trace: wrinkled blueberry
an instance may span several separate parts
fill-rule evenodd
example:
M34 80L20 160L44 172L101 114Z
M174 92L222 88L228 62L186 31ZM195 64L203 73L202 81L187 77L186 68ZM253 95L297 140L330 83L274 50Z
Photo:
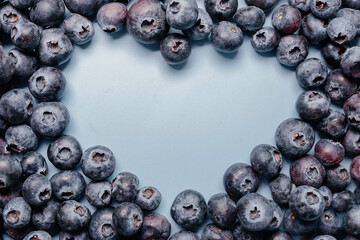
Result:
M281 38L278 46L276 55L279 62L284 65L287 66L291 67L295 67L300 63L305 60L308 54L309 49L308 48L308 44L306 38L300 35L288 35Z

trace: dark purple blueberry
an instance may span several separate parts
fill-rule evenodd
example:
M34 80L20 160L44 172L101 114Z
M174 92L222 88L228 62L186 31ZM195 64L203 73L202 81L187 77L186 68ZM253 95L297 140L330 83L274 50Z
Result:
M230 230L222 229L217 226L213 224L209 224L207 225L206 225L202 232L201 236L201 240L222 239L220 240L233 240L233 235L231 231Z
M340 65L342 70L344 74L351 78L354 78L359 79L360 77L360 46L353 46L355 47L348 48L343 55L341 59Z
M198 192L194 190L185 190L177 195L172 204L171 209L171 215L173 219L177 224L186 229L195 229L199 227L206 219L207 211L207 205L205 200L203 196Z
M265 22L266 18L266 16L263 10L255 6L249 6L247 7L239 8L235 14L234 16L234 20L237 25L241 30L246 31L253 32L258 30L262 28Z
M305 14L309 12L310 10L310 0L288 0L288 4L293 7L298 9L302 14Z
M0 154L0 166L1 164L0 173L0 189L9 188L13 187L18 184L22 175L22 170L21 165L16 158L11 155L5 154Z
M351 209L346 212L344 219L344 227L347 233L354 236L360 237L360 205L354 205Z
M48 158L53 165L59 169L64 170L70 170L74 168L80 161L82 156L82 149L80 144L76 138L72 136L68 135L64 135L57 139L52 142L49 146L47 150L47 154Z
M255 193L249 193L240 199L237 204L238 213L237 214L242 227L246 230L251 231L261 231L266 229L270 224L274 216L273 210L270 203L266 198L259 194Z
M95 30L92 22L87 18L79 14L75 13L71 13L63 22L63 28L66 34L74 44L81 45L87 43L92 40L93 37L95 33Z
M52 67L42 67L32 74L28 81L28 86L31 94L36 98L41 101L46 101L46 102L59 100L64 94L67 83L66 79L63 73L59 69Z
M51 27L56 25L60 23L64 18L65 14L65 6L63 1L61 0L40 0L36 2L36 3L31 9L29 14L30 18L30 20L36 24L45 28Z
M236 0L205 0L204 2L206 12L207 11L214 21L219 22L217 21L227 20L231 18L235 13L238 7L238 1Z
M59 240L90 240L90 238L89 234L87 230L85 230L83 231L74 233L64 232L66 231L61 231L59 235Z
M27 178L23 184L22 189L22 195L25 200L31 205L34 206L38 206L45 205L50 199L52 194L52 190L50 181L43 175L39 174L33 174Z
M196 234L189 231L184 231L184 230L177 232L174 234L173 234L169 240L200 240L200 239Z
M341 112L337 110L334 110L330 109L328 113L316 126L319 131L324 135L332 139L336 140L342 138L346 133L348 129L348 123L344 113Z
M316 17L311 13L310 13L303 17L301 27L300 33L307 38L307 40L311 43L315 44L319 44L324 42L328 40L327 27L328 23L327 20L321 19Z
M350 173L352 178L359 182L360 182L360 156L358 156L354 158L351 163L350 168Z
M31 7L36 3L36 0L9 0L9 1L15 8L20 9L26 10Z
M298 82L300 86L306 89L310 89L317 88L321 86L325 83L328 72L328 69L324 61L321 60L317 58L309 58L304 61L297 66L296 71L296 77Z
M302 119L306 120L304 121L315 122L321 120L322 118L326 116L330 108L331 101L329 97L324 93L320 91L306 91L299 95L296 102L296 109Z
M321 50L321 54L324 59L329 66L333 68L340 68L340 63L342 56L346 50L346 48L337 44L330 42L323 46Z
M101 240L113 240L118 239L119 236L117 234L116 229L114 225L112 217L113 215L113 208L103 208L101 209L96 211L92 216L91 220L89 224L89 235L90 235L92 239Z
M196 22L197 21L199 12L198 7L196 0L168 0L168 2L166 10L166 20L170 27L181 30L185 30L191 28Z
M14 198L19 197L21 197L22 188L22 184L21 182L16 185L12 187L8 188L0 188L0 208L3 208L8 202ZM2 220L1 214L0 217Z
M35 54L33 53L27 53L19 50L15 48L13 48L8 52L11 61L12 61L15 67L15 71L13 77L16 79L25 79L27 80L39 67L39 62Z
M25 226L25 227L17 229L12 228L8 226L8 225L4 223L3 225L4 233L6 233L11 239L18 240L23 240L24 237L29 233L34 230L32 226L30 224Z
M320 192L316 189L310 186L298 186L295 191L291 194L289 202L289 206L292 212L299 218L306 221L312 221L319 218L325 210L325 201L323 197Z
M52 199L45 205L34 209L33 212L31 221L34 226L38 229L51 232L57 229L58 225L57 224L56 215L58 211L60 204L60 203Z
M68 110L65 105L59 102L44 102L39 104L34 108L32 116L30 122L32 129L39 135L43 137L52 138L56 137L62 134L68 125L70 121L70 115Z
M342 145L344 146L346 154L347 155L351 157L356 157L354 156L360 155L360 133L358 130L351 128L347 131L347 132L342 141Z
M236 240L245 240L243 239L250 240L263 240L263 236L262 232L254 232L248 231L243 228L239 222L237 222L237 223L234 227L232 233L233 231L233 239Z
M341 215L330 209L329 210L325 210L320 218L319 223L319 232L323 234L335 235L336 234L342 230L343 226L343 219Z
M226 53L231 53L235 52L239 49L243 42L243 34L240 28L234 24L230 22L226 21L222 21L217 24L216 24L211 33L210 38L210 39L216 50Z
M351 21L344 17L339 17L332 19L329 23L327 27L327 33L331 41L332 41L340 45L345 44L351 41L356 37L357 31L356 27L354 25Z
M341 70L337 69L332 71L328 74L324 88L324 90L329 96L333 102L337 103L341 103L345 101L350 97L357 92L357 85L356 81L345 76Z
M347 118L350 124L351 125L355 128L359 130L360 130L360 93L358 93L353 95L345 101L344 106L344 111Z
M69 200L62 203L61 204L57 213L57 220L58 224L61 229L61 230L71 232L77 232L87 227L90 222L91 218L91 213L89 209L84 205L74 200Z
M214 194L209 200L208 203L208 210L209 216L213 223L220 228L229 229L233 226L236 221L237 215L237 210L236 203L225 193Z
M31 219L31 212L32 210L30 205L21 197L17 197L9 201L6 205L3 210L2 216L5 224L14 229L19 229L24 227L29 224L29 223Z
M301 20L302 20L300 11L296 8L285 4L280 6L275 9L272 15L272 24L276 30L278 30L281 34L286 35L292 34L294 33L300 28L301 24Z
M284 215L282 210L279 205L275 202L271 200L269 200L271 207L273 211L273 217L270 224L269 225L266 230L269 231L274 231L278 230L282 226L283 220Z
M289 233L282 231L278 231L271 233L272 234L265 239L267 240L293 240Z
M226 191L232 199L239 199L245 195L252 192L256 192L259 186L259 179L257 175L251 167L252 166L242 163L235 163L227 169L223 177L223 183Z
M328 139L321 139L316 143L315 148L315 157L325 166L331 166L336 165L342 162L345 156L345 150L341 143L333 141L334 140Z
M48 167L45 159L40 153L31 151L33 152L29 152L24 155L21 161L21 165L23 173L23 176L26 178L31 175L34 174L39 174L46 175L48 171Z
M165 12L162 8L159 0L142 0L140 1L136 1L130 8L128 12L126 23L127 29L134 38L141 43L146 44L152 44L164 38L167 34L169 30L169 26L166 21L166 16Z
M116 165L116 161L114 155L110 149L104 146L97 145L87 149L82 156L81 161L81 168L84 174L91 179L97 181L104 180L111 176L115 169Z
M282 156L279 150L272 146L267 144L263 144L256 146L252 151L250 155L250 161L253 169L258 175L267 179L272 179L278 176L279 175L283 165Z
M316 16L320 18L327 19L331 18L341 7L342 1L340 0L310 0L310 9L312 13Z
M101 181L99 182L93 181L89 183L88 183L86 187L86 193L85 191L87 202L88 200L89 204L95 207L104 207L110 204L111 198L111 182L109 181Z
M114 225L116 228L117 233L122 236L127 237L133 236L135 234L139 231L143 223L143 213L139 206L133 203L128 202L125 202L121 203L114 209L112 218L113 220Z
M25 22L18 23L12 27L11 32L11 39L13 44L19 49L25 51L34 51L38 46L40 42L40 31L39 27L35 24L29 21L23 21Z
M122 3L116 2L111 2L102 6L97 13L96 18L99 25L102 30L106 32L111 33L120 31L125 27L127 14L127 10L126 6Z
M0 112L2 116L5 120L11 124L20 124L25 123L32 114L33 110L34 103L31 95L23 90L19 89L13 89L3 94L0 100Z
M160 51L162 55L162 56L167 63L173 65L180 64L186 62L189 58L191 54L191 44L188 38L180 34L174 33L176 34L170 34L163 39L160 44Z
M79 173L75 171L69 170L65 171L61 171L53 175L50 180L52 188L53 196L55 198L59 200L60 201L73 200L77 200L81 199L84 195L85 193L86 183L84 177Z
M189 39L194 40L202 40L208 38L214 26L214 25L213 21L208 13L204 10L200 8L199 7L199 12L198 17L194 25L188 29L184 30L183 31L183 32Z
M278 127L275 134L275 140L277 147L281 153L292 158L300 157L306 154L313 147L315 139L314 131L312 127L307 123L301 120L293 118L291 118L282 122Z
M326 171L324 167L315 157L311 156L305 156L291 163L290 170L290 176L292 180L293 183L298 186L302 185L306 185L311 186L315 188L317 188L321 186L325 179Z
M325 185L329 187L333 192L337 192L345 190L348 185L350 184L351 180L350 174L347 169L343 166L341 165L337 165L326 169L326 172Z
M333 195L331 191L327 186L324 185L322 186L317 189L321 194L323 196L325 203L325 209L330 208L331 206L332 201L333 197Z
M278 46L276 55L279 62L284 65L287 66L291 67L295 67L300 63L305 60L308 54L309 49L308 48L308 44L306 38L300 35L288 35L281 38Z
M265 11L269 10L279 2L279 0L245 0L245 3L250 6L254 6L258 7L263 10Z
M53 239L51 235L48 233L44 231L40 230L36 231L33 231L29 233L25 236L23 240L51 240Z
M95 14L97 11L102 5L104 1L102 0L64 0L66 6L69 10L69 11L73 13L77 13L87 17L89 17Z
M72 54L73 48L72 44L70 40L62 29L58 28L52 28L46 29L41 33L41 38L39 46L37 49L37 54L41 62L46 65L55 66L60 65L70 60Z
M333 195L332 206L333 209L338 212L341 213L348 211L354 204L355 206L355 197L354 193L349 190L344 190L344 191L336 193Z
M8 2L6 2L0 6L0 22L1 30L6 34L10 35L11 30L13 26L17 24L22 22L27 21L28 16L27 18L26 14L16 8Z
M27 125L23 124L23 125L12 126L8 128L5 134L5 138L9 148L10 149L15 152L20 153L26 153L26 152L35 150L38 146L39 144L39 140L37 136L32 129L32 128Z
M137 194L134 202L144 211L152 211L158 208L161 202L162 198L162 196L160 192L157 188L151 186L147 186L140 189Z
M280 205L286 205L288 204L291 193L296 189L296 187L291 181L290 177L287 176L283 174L280 174L279 176L270 182L269 181L269 186L271 191L272 197L275 202Z
M131 173L127 172L123 172L121 173L120 173L113 179L112 184L111 193L112 199L120 203L125 202L131 202L136 198L139 185L139 180L137 176Z
M271 27L263 27L263 28L257 31L251 38L251 44L255 51L260 52L268 52L273 50L276 49L280 41L280 35L276 30Z
M156 213L154 214L150 214L145 216L143 220L143 223L139 231L139 233L140 239L145 240L154 240L152 239L161 240L167 240L169 237L171 233L171 225L167 218L160 214Z
M316 237L312 240L338 240L336 238L330 235L320 235Z
M318 228L318 220L312 221L305 221L296 216L290 209L285 210L284 219L284 227L286 231L290 234L294 236L304 235L304 234L313 232L314 231Z
M336 12L336 17L343 17L347 19L356 27L358 34L360 33L360 11L350 8L343 8ZM346 0L342 0L343 5L345 4ZM358 2L359 6L360 6L360 2L358 0L354 0Z

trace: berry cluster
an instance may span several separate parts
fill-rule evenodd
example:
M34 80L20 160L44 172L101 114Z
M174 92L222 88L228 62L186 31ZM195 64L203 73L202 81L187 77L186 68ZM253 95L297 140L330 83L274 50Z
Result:
M357 90L360 77L360 46L355 46L360 30L360 0L290 0L274 10L271 19L272 27L264 27L267 12L277 4L278 0L245 0L248 7L238 8L238 0L204 0L205 10L198 7L196 0L136 0L128 10L125 0L106 3L100 0L0 0L0 27L4 38L9 36L15 48L7 52L0 45L0 229L13 239L46 240L58 234L60 240L112 240L119 239L196 240L200 239L194 232L209 218L212 222L203 229L201 239L244 240L289 240L298 235L305 239L324 240L342 239L351 240L360 239L360 185L353 192L348 189L351 179L360 183L360 95ZM69 110L59 101L65 92L67 78L56 67L70 60L74 44L82 45L91 41L95 30L90 18L96 14L96 21L104 32L113 33L126 29L141 44L159 44L161 53L166 62L173 65L183 63L191 56L191 41L209 39L217 50L224 53L235 53L243 43L244 34L250 34L252 47L258 52L273 52L280 63L289 67L296 67L296 80L306 90L296 100L296 109L301 119L292 118L281 122L275 133L276 147L266 144L257 145L250 154L250 164L236 163L229 167L222 178L226 193L215 194L207 202L199 192L188 189L178 194L171 207L171 217L183 230L171 235L171 224L165 216L152 212L159 207L162 197L158 189L151 186L139 187L139 178L131 172L118 173L110 183L109 178L115 171L116 159L111 150L104 146L93 146L84 151L75 137L63 134L70 121ZM46 158L60 171L47 179L48 162L36 149L43 139L51 139ZM324 60L308 57L308 43L319 45ZM272 201L257 193L260 181L267 182L271 191ZM28 81L28 91L12 88L14 81ZM284 158L291 161L289 176L282 173ZM93 213L80 201L84 196L97 210ZM346 156L353 157L349 171L341 164ZM330 108L332 103L342 106L343 112ZM315 143L315 129L322 138ZM307 155L314 146L314 156ZM88 184L83 175L92 180ZM66 18L66 7L71 13ZM171 27L177 33L168 33ZM79 164L82 172L75 170ZM40 102L36 106L33 97Z

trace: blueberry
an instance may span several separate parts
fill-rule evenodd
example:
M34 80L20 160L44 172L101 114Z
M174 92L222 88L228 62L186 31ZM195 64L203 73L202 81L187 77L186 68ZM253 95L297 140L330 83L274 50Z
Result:
M93 239L100 240L113 240L118 239L117 233L113 221L112 217L113 215L113 208L103 208L101 209L96 211L92 216L89 226L89 234Z
M341 7L342 1L340 0L310 0L310 9L312 13L316 16L320 18L327 19L331 18Z
M310 13L303 17L301 25L300 33L307 38L307 40L311 43L316 44L320 44L328 40L327 27L328 23L327 20L321 19L316 17L311 13Z
M63 22L63 28L66 34L74 44L82 45L92 40L93 37L95 33L95 30L93 25L91 21L87 18L79 14L75 13L71 13Z
M171 215L173 219L177 224L186 229L194 229L198 227L205 221L207 213L207 207L206 202L203 196L199 192L192 190L185 190L177 195L172 204L171 209Z
M129 9L126 21L126 25L129 32L135 39L141 43L146 44L151 44L155 43L160 40L166 36L169 30L169 26L166 21L166 13L162 8L158 0L142 0L140 1L136 1Z
M198 17L194 25L191 27L187 29L183 30L183 32L189 39L194 40L202 40L207 38L210 34L214 26L214 25L213 21L208 13L204 10L200 8L198 10L199 12Z
M288 4L293 7L298 9L302 14L305 14L309 12L310 10L310 0L300 0L302 1L294 0L288 0Z
M332 101L336 103L342 103L345 101L354 94L356 93L357 89L357 84L354 80L349 78L344 75L340 69L336 69L336 70L331 71L327 77L326 82L324 87L324 91L328 94Z
M263 27L263 28L257 31L251 38L251 44L255 51L260 52L268 52L273 50L276 49L280 41L280 35L276 30L271 27Z
M0 166L1 164L0 173L0 189L9 188L13 187L17 184L18 184L22 175L22 169L20 164L15 157L5 154L0 154Z
M26 235L24 239L22 240L35 240L33 239L40 240L51 240L53 239L50 234L44 231L40 230L38 231L33 231Z
M60 203L52 199L45 205L34 209L33 212L31 220L32 224L38 229L51 232L52 231L56 230L58 226L57 224L56 215L58 211L60 204Z
M73 232L77 232L87 227L90 222L91 218L91 213L89 209L87 207L80 203L74 200L69 200L62 203L61 204L57 213L57 221L60 228L64 231Z
M360 133L358 130L351 128L350 128L342 140L342 145L344 146L346 154L347 155L351 157L356 157L354 156L360 155L360 148L359 144L360 140Z
M283 220L284 215L282 210L279 205L275 202L271 200L269 200L271 207L273 210L273 217L270 224L269 225L266 230L269 231L274 231L278 230L282 226Z
M270 203L266 198L259 194L255 193L249 193L240 199L237 204L238 213L237 214L242 227L249 231L261 231L266 229L270 224L274 216L273 210Z
M30 124L33 130L39 135L43 137L53 138L61 135L68 125L70 121L70 116L68 110L63 103L56 102L44 102L39 104L34 108L32 116L30 120Z
M233 235L231 231L230 230L222 229L213 224L209 224L205 226L201 235L201 240L222 239L220 240L233 240Z
M333 68L339 68L340 66L340 62L342 58L342 56L346 50L347 49L343 46L330 42L323 46L321 50L321 54L324 59L329 66Z
M345 156L345 150L341 143L333 141L334 140L328 139L321 139L316 143L315 148L315 157L325 166L333 166L338 164L342 162Z
M26 226L22 228L16 229L10 227L6 224L4 223L3 225L4 231L9 237L15 240L23 240L24 237L29 233L34 230L32 226L30 225L26 225Z
M334 110L330 109L328 113L316 126L320 133L332 139L336 140L341 138L347 133L348 127L348 123L344 113L341 112L337 110Z
M113 212L113 216L112 217L114 225L116 228L117 233L121 235L122 236L128 237L132 236L137 233L140 229L143 223L143 213L139 206L133 203L127 202L123 202L116 207Z
M25 123L32 114L33 110L34 103L32 98L30 94L20 89L13 89L3 94L0 100L0 112L3 118L8 122L15 125Z
M18 23L12 27L11 32L11 39L13 44L19 49L25 51L34 51L38 46L40 42L40 31L39 27L35 24L29 21L23 21L25 22Z
M52 190L50 181L43 175L39 174L33 174L27 178L23 184L22 191L22 195L23 197L30 205L35 206L40 206L46 204L50 199L52 194Z
M122 172L115 177L112 182L111 195L114 200L121 203L122 202L129 202L133 201L136 197L139 185L139 180L137 176L131 173L127 172Z
M258 7L263 10L265 11L269 10L279 2L279 0L249 0L245 0L245 3L250 6L254 6Z
M169 0L167 5L166 14L166 20L170 27L181 30L185 30L191 28L196 22L197 21L199 12L198 7L196 0Z
M200 240L200 238L195 234L189 231L185 231L184 230L177 232L171 236L172 237L168 240Z
M27 80L39 67L39 62L35 54L34 53L24 52L14 48L10 50L8 54L11 60L15 67L15 71L13 75L14 79L21 79L19 80L25 79Z
M228 229L229 229L233 226L236 221L237 215L237 210L236 203L225 193L214 194L209 200L208 203L208 211L210 219L212 220L215 225L221 228Z
M80 161L82 156L82 149L80 144L76 138L69 135L65 135L60 137L54 141L50 144L47 150L47 154L48 158L53 165L59 169L64 170L70 170L74 168Z
M18 198L14 198L7 203L3 210L2 216L5 223L11 228L15 229L19 229L24 227L29 224L29 223L31 219L31 212L32 210L30 205L21 197L16 197Z
M238 27L242 30L251 32L256 31L262 28L265 22L266 16L263 10L255 6L249 6L247 7L239 8L235 14L234 16L234 20Z
M104 1L102 0L64 0L66 6L69 10L69 11L73 13L77 13L87 17L89 17L95 14L99 8L100 8Z
M190 42L188 38L180 34L170 34L161 41L160 45L160 49L162 56L167 63L173 65L180 64L186 62L189 58L191 54L191 46Z
M350 173L352 178L357 181L360 182L360 157L358 156L354 158L351 163L350 168Z
M65 171L62 171L57 173L52 176L50 180L52 188L53 196L57 199L61 201L70 200L78 200L82 198L80 197L83 197L85 193L86 183L84 177L79 173L75 171L69 170Z
M292 238L287 232L281 231L277 231L272 233L271 234L268 238L265 239L268 240L292 240Z
M360 33L360 11L358 10L353 9L349 8L343 8L336 12L336 17L343 17L347 19L356 27L358 34ZM344 6L345 2L344 0L342 2Z
M103 31L110 33L121 31L125 26L126 19L127 13L127 9L125 5L121 3L117 2L112 2L106 4L101 7L97 13L96 18L99 25Z
M338 165L328 168L327 168L326 172L325 185L329 187L333 192L337 192L345 190L345 188L349 185L351 181L350 174L347 169L343 166L342 165Z
M292 158L296 158L304 155L309 152L313 145L314 145L315 137L313 128L307 123L298 119L291 118L282 122L278 127L275 134L275 140L277 147L281 153L287 156Z
M46 101L46 102L59 100L64 94L67 83L66 79L63 73L59 69L52 67L43 67L34 72L28 80L28 86L31 94L37 99L41 101Z
M147 211L152 211L158 208L162 199L162 196L160 192L157 188L149 186L148 186L141 188L138 192L135 199L135 202L142 210Z
M289 209L288 208L285 212L284 217L284 227L287 232L292 235L297 236L313 232L318 228L318 220L312 221L305 221L299 218Z
M344 219L344 227L347 233L354 236L360 237L360 205L354 205L353 207L346 212Z
M256 192L259 186L259 179L257 175L251 167L252 166L242 163L235 163L227 169L223 177L223 183L226 191L232 199L239 199L245 195L252 192Z
M360 130L360 94L355 94L353 95L345 101L344 106L344 111L347 118L350 124L351 125L355 128L359 130Z
M16 8L8 2L5 3L0 6L0 23L1 29L4 33L9 35L13 26L18 23L22 22L27 21L27 17L26 14Z
M341 215L332 210L325 210L320 218L319 225L319 231L323 234L325 234L334 235L341 231L343 226L343 219Z
M19 197L21 197L22 188L22 184L21 182L16 185L12 187L8 188L0 188L0 208L3 208L8 202L14 198ZM0 219L2 219L1 215L0 214Z
M311 156L305 156L291 163L290 170L290 176L292 180L293 183L298 186L302 185L306 185L311 186L315 188L317 188L321 186L325 179L326 171L324 167L315 157Z
M351 78L360 78L360 60L359 62L360 54L360 47L358 46L353 46L355 47L348 48L343 55L341 59L340 65L342 70L344 74Z
M89 183L88 183L86 187L86 198L90 205L91 205L95 207L103 207L109 205L111 200L111 182L109 181L102 181L98 182L93 181Z
M327 27L327 33L331 41L332 41L340 45L347 43L351 41L356 37L357 31L356 27L354 25L351 21L344 17L339 17L332 19L329 23Z
M90 237L87 230L86 230L78 232L74 233L73 233L62 231L60 232L59 236L59 240L90 240Z
M301 24L301 14L299 10L296 8L285 4L278 7L274 10L274 11L272 15L272 24L276 30L278 30L281 34L286 35L292 34L298 30L300 28Z
M336 238L330 235L321 235L316 237L312 240L336 240Z
M237 223L233 229L233 239L236 240L245 240L243 239L250 240L264 240L262 232L251 232L244 229L238 221Z
M355 0L342 0L343 6L344 7L350 8L358 10L360 10L360 5L359 1Z
M161 240L167 240L169 237L171 233L171 225L167 218L161 214L155 213L156 214L152 214L146 215L143 219L143 223L139 231L139 233L140 239L145 240L150 240L154 239Z
M287 66L292 67L296 67L300 63L305 60L308 54L309 49L308 48L308 44L306 38L300 35L288 35L281 38L278 46L276 55L279 62L284 65Z
M243 42L243 34L240 28L234 24L230 22L226 21L222 21L217 24L216 24L211 33L210 38L210 39L216 50L226 53L231 53L235 52L239 49Z
M263 144L256 146L252 151L250 156L250 160L252 167L257 174L267 179L272 179L278 176L279 175L283 165L281 153L274 147L270 145L264 144Z
M41 33L41 37L39 46L37 49L37 54L41 62L46 65L55 66L62 64L70 60L72 54L73 48L72 44L70 40L62 29L58 28L49 28L51 29L46 29Z
M227 20L231 18L235 13L238 7L238 1L236 0L206 0L204 1L205 9L209 14L214 21L219 22L217 21Z
M332 201L333 197L333 195L331 191L327 186L324 185L322 186L317 189L323 197L325 202L325 209L330 208L331 206Z
M326 65L325 62L317 58L309 58L304 61L297 66L296 71L296 77L298 82L300 86L306 89L309 89L321 87L326 81L327 76L328 74L328 70Z
M39 141L38 137L36 135L33 130L29 126L24 124L25 125L22 125L12 126L8 128L5 134L5 138L9 148L14 152L23 153L34 150L38 147Z
M81 159L81 168L84 174L88 177L93 180L99 181L100 180L104 180L110 176L111 176L114 171L116 166L116 162L115 157L111 150L104 146L97 145L99 146L94 146L87 149L84 153Z
M63 1L61 0L40 0L36 2L36 3L31 9L29 14L30 18L30 20L36 24L45 28L51 27L56 25L60 23L64 18L65 14L65 6Z
M15 8L20 9L26 10L31 7L36 3L36 0L9 0L9 1Z
M270 182L269 181L269 185L273 200L278 204L281 205L287 205L289 201L291 193L296 189L296 187L291 181L290 177L287 176L283 174L280 174L279 176Z
M355 197L354 193L349 190L344 190L344 191L337 193L336 193L333 195L332 206L333 209L338 212L341 213L348 211L355 203Z

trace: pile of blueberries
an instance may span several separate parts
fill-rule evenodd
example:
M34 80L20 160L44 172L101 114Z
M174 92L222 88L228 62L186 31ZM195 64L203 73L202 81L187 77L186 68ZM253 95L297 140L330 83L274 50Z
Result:
M360 185L353 192L347 189L351 181L360 182L360 94L357 89L360 76L360 47L356 46L360 30L360 0L289 0L287 5L278 6L272 13L272 27L263 27L268 12L279 0L245 0L248 7L238 8L238 0L204 0L205 10L198 8L196 0L138 0L128 9L125 2L97 0L0 0L0 24L2 40L9 38L15 47L8 52L0 45L0 226L2 232L14 239L47 240L59 234L59 240L113 240L117 239L182 240L287 240L298 238L313 240L360 240ZM195 190L186 190L177 195L170 210L173 220L184 229L171 236L171 224L165 216L153 212L160 204L162 198L159 190L151 186L139 187L139 177L129 172L118 173L112 181L107 180L115 172L116 160L111 150L104 146L93 146L84 151L75 137L63 134L70 121L69 110L58 100L63 96L67 79L57 67L70 59L74 44L87 44L94 35L94 27L91 20L94 15L102 30L109 33L119 32L125 28L138 41L144 44L160 44L161 55L170 64L183 64L191 55L191 41L209 39L219 52L235 53L243 43L243 32L251 35L251 43L255 51L274 53L280 63L295 69L298 82L305 90L297 99L296 109L301 119L292 118L281 122L275 133L276 147L266 144L257 145L250 154L250 164L236 163L228 168L224 175L223 181L226 193L214 194L207 203L203 196ZM272 201L256 193L261 180L268 183L272 196ZM309 42L319 48L324 59L307 58ZM47 160L36 150L41 140L51 140L47 152ZM289 177L281 172L285 158L291 161ZM60 170L48 180L48 161ZM81 201L84 196L97 209L93 214ZM27 81L29 91L13 87L16 82ZM340 164L346 156L353 158L349 170ZM200 237L194 233L209 219L213 222L206 225ZM332 103L343 108L343 112L329 107ZM315 130L320 134L321 138L315 145ZM82 173L92 181L88 183L78 170L80 166ZM314 145L314 157L308 154Z

